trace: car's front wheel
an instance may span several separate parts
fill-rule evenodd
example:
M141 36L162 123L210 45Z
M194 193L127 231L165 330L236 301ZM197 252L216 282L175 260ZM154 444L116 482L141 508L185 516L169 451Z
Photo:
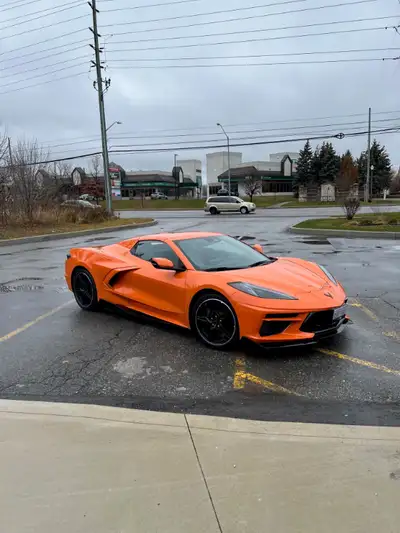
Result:
M248 211L247 207L244 206L240 208L240 213L243 214L247 214L248 212Z
M218 213L217 209L215 207L211 207L209 211L211 215L217 215Z
M76 268L73 273L72 278L72 290L77 303L83 310L90 311L97 311L100 307L97 291L94 279L86 269L82 268Z
M202 342L213 349L231 349L237 344L240 338L239 331L239 324L236 314L229 301L224 297L217 293L210 292L202 295L194 303L191 314L191 328Z

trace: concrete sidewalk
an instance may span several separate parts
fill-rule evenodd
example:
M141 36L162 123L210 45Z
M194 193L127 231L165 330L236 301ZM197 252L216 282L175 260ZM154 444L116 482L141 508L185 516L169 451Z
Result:
M258 422L198 416L156 413L95 406L8 401L0 401L0 531L6 533L189 533L265 533L338 533L397 533L400 529L400 429Z

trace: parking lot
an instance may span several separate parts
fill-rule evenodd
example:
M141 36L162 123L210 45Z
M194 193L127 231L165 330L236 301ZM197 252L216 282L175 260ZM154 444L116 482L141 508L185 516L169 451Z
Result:
M286 233L287 226L310 216L305 210L261 210L254 216L231 215L214 218L201 212L165 212L158 215L159 226L139 230L31 244L0 247L0 397L42 400L100 403L150 409L181 411L259 419L394 425L400 424L400 245L391 240L336 239L314 238ZM300 257L321 263L340 279L349 295L351 323L341 335L313 349L268 352L246 345L234 353L215 352L198 343L189 333L144 319L130 318L110 308L103 313L85 313L78 308L66 287L63 276L65 255L71 247L113 242L137 234L197 229L204 231L220 231L260 243L270 255Z

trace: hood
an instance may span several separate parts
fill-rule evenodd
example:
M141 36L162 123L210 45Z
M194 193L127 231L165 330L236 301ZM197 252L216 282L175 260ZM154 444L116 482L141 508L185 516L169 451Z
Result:
M293 296L297 296L315 291L318 291L330 285L323 272L317 274L304 266L289 259L279 259L268 265L241 270L229 272L229 281L242 281L252 283L267 288L284 292Z

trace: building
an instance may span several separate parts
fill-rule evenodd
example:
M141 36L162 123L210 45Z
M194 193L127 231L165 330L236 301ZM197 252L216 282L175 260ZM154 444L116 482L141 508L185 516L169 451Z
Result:
M299 157L299 153L297 152L281 152L279 153L274 153L269 155L269 157L270 161L279 162L282 160L285 155L288 155L291 159L294 165L296 165Z
M198 194L199 196L201 193L203 183L202 176L202 164L201 160L191 159L186 160L180 159L177 160L177 165L181 167L184 173L184 177L190 178L197 184Z
M133 198L137 196L150 196L152 193L161 192L169 196L188 196L192 197L196 196L197 184L189 177L184 177L183 183L179 184L179 190L171 172L157 171L136 171L134 172L125 172L125 175L121 182L121 194L122 198Z
M263 195L282 194L292 195L293 191L293 162L288 154L284 154L283 158L279 161L255 161L244 163L230 169L231 194L242 196L246 195L245 184L246 178L250 178L260 183L261 187L259 194ZM215 194L221 189L227 189L228 185L229 174L228 169L218 176L218 182L209 184L209 194Z
M207 182L208 184L217 182L219 176L229 168L228 161L228 151L221 151L207 154L206 158L207 162L206 164L207 168ZM230 167L233 168L241 164L242 162L242 152L230 152Z

